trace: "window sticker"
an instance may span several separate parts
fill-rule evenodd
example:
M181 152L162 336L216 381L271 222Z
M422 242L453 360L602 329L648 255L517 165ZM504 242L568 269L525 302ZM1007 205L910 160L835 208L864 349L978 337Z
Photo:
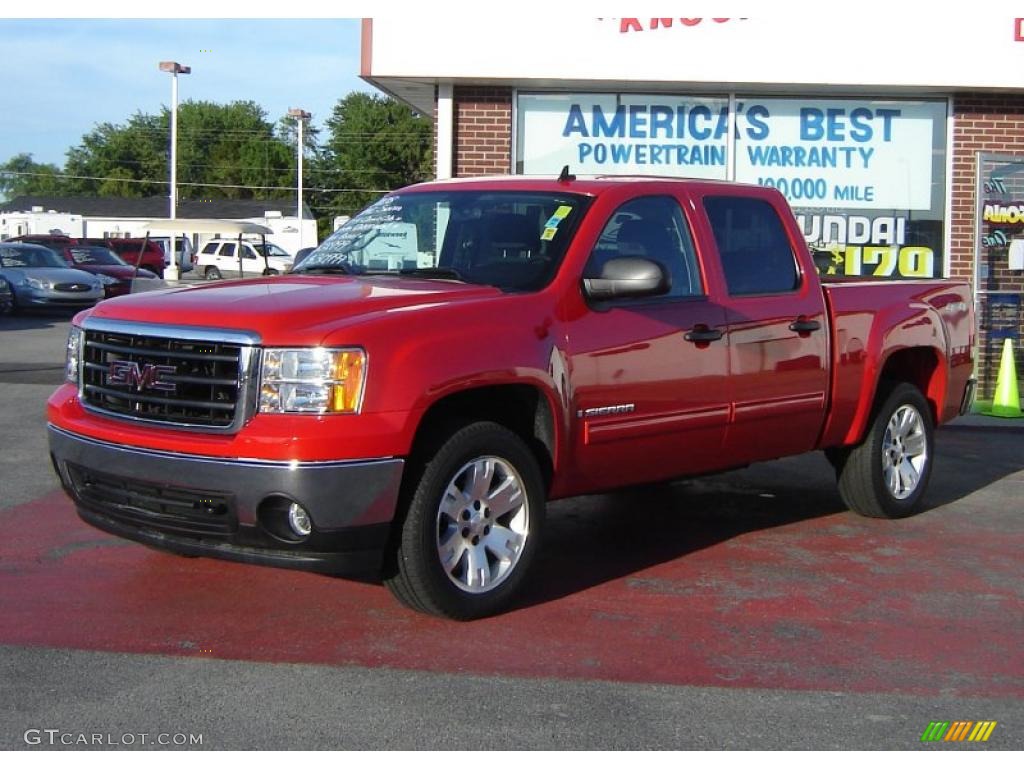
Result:
M572 211L572 206L564 205L560 205L555 211L545 224L545 228L540 239L543 241L551 241L555 237L558 228L561 223Z

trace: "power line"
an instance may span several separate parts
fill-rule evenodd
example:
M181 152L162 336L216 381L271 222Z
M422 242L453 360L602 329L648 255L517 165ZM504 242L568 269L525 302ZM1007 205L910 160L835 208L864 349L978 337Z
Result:
M352 169L343 169L322 169L310 170L309 175L335 175L348 173L353 174L374 174L396 176L400 177L404 175L400 172L374 168ZM229 169L233 171L274 171L283 173L295 171L294 166L284 167L242 166L230 165ZM213 164L193 163L182 160L178 165L190 168L220 168L225 166ZM139 167L149 164L146 160L134 160L120 159L117 164L121 166L132 166Z
M226 136L262 136L263 140L287 143L295 143L288 137L275 136L272 130L246 129L228 129L186 127L178 125L179 136L187 134ZM432 130L428 135L418 131L408 132L390 132L382 131L347 132L340 138L367 139L402 138L432 138ZM169 132L167 128L152 128L140 126L130 127L112 126L114 132L124 132L140 134L158 135L165 138Z
M164 180L142 179L131 179L116 177L106 177L66 174L51 174L0 170L0 176L30 176L99 181L111 181L142 184L169 185L168 181ZM297 186L242 185L204 182L179 182L178 186L202 187L232 189L275 190L293 192L297 191ZM370 192L382 194L393 190L390 189L354 188L322 188L308 187L304 185L304 189L313 192Z

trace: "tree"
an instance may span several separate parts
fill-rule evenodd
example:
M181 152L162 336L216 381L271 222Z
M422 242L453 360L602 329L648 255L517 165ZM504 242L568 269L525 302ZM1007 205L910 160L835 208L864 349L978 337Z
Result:
M30 195L61 196L66 193L64 181L60 176L61 171L59 167L53 164L35 163L30 153L19 153L0 166L0 195L9 200L19 196Z
M311 176L316 180L314 186L327 191L313 198L317 211L328 216L353 214L388 190L427 179L433 175L432 121L393 99L360 92L354 92L339 100L326 123L329 134Z
M265 112L253 101L239 101L224 105L207 102L187 102L179 108L179 182L184 188L185 196L197 199L216 197L233 199L286 198L292 194L289 188L294 185L294 149L274 133L274 125L266 120Z
M387 191L433 176L432 122L391 98L356 92L339 100L326 123L328 139L319 146L320 131L308 122L304 130L305 156L305 202L320 220L321 231L328 231L332 218L345 213L351 215ZM225 199L293 199L296 182L296 121L286 116L271 124L262 108L250 100L220 104L203 101L185 101L178 108L178 191L180 200ZM102 123L83 136L81 142L68 151L64 169L33 162L30 154L17 155L0 167L0 191L11 197L24 194L141 197L168 194L169 109L157 114L134 113L124 124Z
M179 199L229 198L240 199L287 197L294 177L292 152L285 141L274 135L274 125L266 120L264 111L252 101L239 101L223 105L204 101L185 101L178 108L178 173ZM135 113L125 125L102 124L84 136L80 145L69 150L65 172L73 177L66 182L74 194L137 197L167 194L170 110L165 109L158 115Z
M67 178L67 185L73 195L114 195L130 197L156 196L167 193L167 184L161 180L167 177L167 140L168 122L164 115L148 115L137 111L124 126L104 122L82 137L82 143L68 150L65 171L71 178Z

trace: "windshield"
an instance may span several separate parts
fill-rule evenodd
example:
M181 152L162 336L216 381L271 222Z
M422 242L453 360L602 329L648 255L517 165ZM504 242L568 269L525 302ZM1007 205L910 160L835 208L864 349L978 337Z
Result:
M108 248L97 246L70 246L66 250L76 266L81 265L128 266L126 262Z
M357 274L409 274L497 286L504 290L536 290L547 284L556 272L571 236L591 200L579 195L544 192L453 191L388 195L361 212L332 234L295 269L295 273L338 272Z
M266 243L266 247L264 250L263 243L250 243L260 255L264 255L270 257L276 257L286 259L291 259L291 257L286 251L272 243Z
M61 257L47 248L39 246L6 246L0 249L0 266L12 268L67 268L68 266Z

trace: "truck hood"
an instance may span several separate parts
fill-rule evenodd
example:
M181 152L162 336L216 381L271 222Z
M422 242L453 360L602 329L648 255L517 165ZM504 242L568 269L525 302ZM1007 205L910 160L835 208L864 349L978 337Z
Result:
M368 320L378 314L502 295L497 288L449 281L382 277L311 276L286 275L259 279L228 281L130 295L102 302L90 312L92 317L169 325L224 328L254 331L274 343L310 344L318 333L324 334L351 322Z

